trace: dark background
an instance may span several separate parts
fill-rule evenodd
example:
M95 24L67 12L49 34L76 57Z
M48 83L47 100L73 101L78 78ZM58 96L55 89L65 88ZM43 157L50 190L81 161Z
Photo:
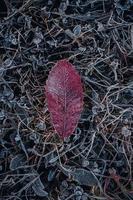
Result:
M120 0L69 0L65 1L49 0L29 0L25 1L9 0L0 0L0 200L43 200L47 199L54 200L106 200L129 200L133 199L132 163L133 163L132 135L133 109L133 69L133 0L128 0L124 1ZM63 142L57 135L51 126L49 114L45 99L44 86L50 70L55 63L62 58L67 58L76 68L81 76L84 87L84 110L77 128L74 134Z

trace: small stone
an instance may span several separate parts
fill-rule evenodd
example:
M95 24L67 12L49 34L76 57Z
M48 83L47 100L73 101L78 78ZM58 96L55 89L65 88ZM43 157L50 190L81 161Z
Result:
M79 36L81 33L81 27L82 26L78 25L74 27L73 32L75 36Z

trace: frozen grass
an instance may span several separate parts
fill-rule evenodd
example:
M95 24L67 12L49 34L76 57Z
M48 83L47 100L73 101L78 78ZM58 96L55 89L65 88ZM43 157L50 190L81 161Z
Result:
M126 1L100 0L59 1L28 1L10 1L10 3L6 0L7 10L3 6L5 16L1 15L0 28L0 145L0 200L33 200L37 199L64 200L91 200L95 199L100 200L131 200L133 193L132 169L133 165L132 133L133 115L133 20L132 12L133 4L131 0ZM56 61L63 58L67 58L75 65L81 76L84 84L84 111L77 129L74 134L63 143L58 137L51 126L44 93L44 87L49 71Z

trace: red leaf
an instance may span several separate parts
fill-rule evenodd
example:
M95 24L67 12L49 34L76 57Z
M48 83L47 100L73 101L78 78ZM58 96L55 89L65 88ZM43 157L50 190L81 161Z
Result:
M52 69L47 80L45 89L46 91L46 97L51 118L54 127L57 132L63 139L67 137L73 133L76 127L82 111L83 107L83 90L80 77L77 72L74 68L74 66L66 60L59 60Z

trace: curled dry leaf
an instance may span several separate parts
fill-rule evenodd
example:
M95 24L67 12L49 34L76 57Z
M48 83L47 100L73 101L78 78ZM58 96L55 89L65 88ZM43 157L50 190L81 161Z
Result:
M46 96L48 107L50 114L53 126L56 131L60 136L60 137L64 139L66 137L70 136L74 131L76 127L80 117L80 115L83 109L83 90L80 77L76 70L75 70L74 66L65 59L57 62L50 72L48 79L46 83L45 92L46 90Z

